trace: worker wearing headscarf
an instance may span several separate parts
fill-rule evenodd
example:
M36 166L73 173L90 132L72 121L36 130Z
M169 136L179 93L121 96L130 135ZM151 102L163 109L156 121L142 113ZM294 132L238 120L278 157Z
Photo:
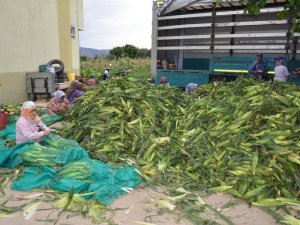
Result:
M66 93L66 97L70 104L73 105L76 98L77 98L83 95L85 93L82 90L82 83L78 82L80 81L75 80L73 81L72 81L69 88Z
M47 135L50 133L50 129L42 122L41 118L37 115L37 111L35 103L31 101L25 101L21 109L21 115L16 124L16 142L17 144L29 141L37 141L42 137Z
M95 86L96 84L96 78L97 78L95 74L92 74L90 79L88 81L88 85L91 86Z
M160 84L164 86L169 86L167 78L165 76L161 76L163 77L160 77Z
M67 99L65 98L66 96L64 92L60 90L59 90L54 93L54 98L50 99L50 100L47 105L47 110L49 114L53 114L62 113L69 109L70 105Z
M185 93L189 94L193 91L198 87L198 84L194 83L190 83L186 86Z

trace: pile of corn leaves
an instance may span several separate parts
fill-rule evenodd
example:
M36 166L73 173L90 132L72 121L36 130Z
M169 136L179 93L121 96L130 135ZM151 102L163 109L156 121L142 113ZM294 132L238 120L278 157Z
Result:
M117 163L126 161L135 165L143 174L149 180L178 187L182 186L190 190L201 190L215 192L226 192L257 205L266 206L299 205L300 186L300 91L298 87L290 84L263 82L243 78L231 83L214 83L201 87L192 94L188 96L174 88L154 86L134 78L127 77L112 79L106 83L101 83L95 88L90 90L77 101L76 105L67 116L67 123L62 136L76 140L87 150L91 158Z

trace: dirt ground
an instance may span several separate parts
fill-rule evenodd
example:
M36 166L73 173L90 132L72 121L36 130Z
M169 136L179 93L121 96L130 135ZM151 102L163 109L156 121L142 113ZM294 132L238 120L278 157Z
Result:
M112 204L111 208L115 210L113 221L119 225L125 225L144 224L140 222L145 222L157 225L167 224L170 225L190 225L190 221L184 220L177 221L179 213L176 209L170 213L165 213L161 215L159 212L160 208L155 202L165 196L164 189L160 188L154 190L148 187L139 187L131 193L124 195L119 198ZM250 207L244 203L240 202L237 204L228 204L234 201L234 198L229 195L221 194L213 194L203 198L204 202L224 215L230 218L235 225L275 225L276 221L270 215L258 208L254 207ZM38 210L29 218L25 218L23 211L19 212L10 217L1 218L0 212L0 225L32 225L53 224L53 220L57 219L58 210L53 208L53 202L43 202L38 206ZM15 207L32 201L35 197L25 200L21 198L31 196L39 192L21 192L10 190L9 185L4 189L5 195L0 198L0 204L7 200L6 206ZM87 218L83 218L82 215L73 215L75 213L63 212L55 224L62 225L86 225L95 224ZM220 218L218 214L206 209L202 216L215 221L219 224L227 224L224 220ZM45 107L45 100L36 101L37 106L41 107ZM50 126L53 128L60 128L61 124L59 123ZM223 209L221 209L226 204L230 206Z
M171 225L190 225L191 223L186 220L176 221L178 217L178 213L175 208L174 212L158 215L159 205L152 203L165 196L162 190L154 190L149 188L141 187L136 189L131 193L122 196L113 203L111 208L115 210L115 215L113 216L113 220L116 224L123 225L129 225L140 224L137 222L146 222L158 225L166 224ZM220 209L223 205L233 200L232 196L221 194L213 194L202 199L206 202L205 203L220 211L224 215L229 217L235 225L256 225L260 224L267 225L273 225L277 223L270 215L255 207L250 208L245 204L241 204L233 205L223 210ZM58 210L53 208L53 202L43 202L38 206L38 210L33 214L31 218L25 219L24 213L23 211L19 212L11 217L0 218L0 225L32 225L53 224L53 220L57 218ZM32 201L34 197L27 200L22 200L18 199L28 196L32 196L38 192L24 192L12 191L8 186L5 190L5 197L0 198L1 204L5 199L10 198L6 205L7 206L18 206ZM92 222L87 218L83 218L81 215L74 215L74 213L64 212L59 218L56 224L61 225L73 225L77 224L84 225L96 224ZM218 216L210 211L203 212L203 217L208 218L215 221L219 224L228 224Z

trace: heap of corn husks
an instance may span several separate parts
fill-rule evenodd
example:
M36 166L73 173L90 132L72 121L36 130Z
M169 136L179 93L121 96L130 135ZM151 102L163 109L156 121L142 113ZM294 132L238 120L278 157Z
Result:
M200 97L184 109L184 115L180 128L180 133L182 148L190 155L185 158L189 162L186 168L186 173L192 174L192 178L199 184L214 187L211 191L226 191L236 196L251 200L258 200L260 204L281 204L286 199L277 199L277 202L272 201L267 197L276 197L299 198L300 194L300 144L299 140L300 128L300 109L299 88L290 84L262 82L245 79L241 79L235 82L210 84L198 90L195 95Z
M276 205L289 204L291 198L300 198L300 144L299 140L300 128L300 92L298 87L290 84L261 82L250 79L242 79L229 83L214 83L201 87L191 96L184 96L174 88L152 86L131 78L111 80L86 93L78 102L68 117L68 123L63 134L80 142L94 158L112 162L116 162L125 159L131 162L135 162L138 168L148 174L155 174L156 181L168 183L174 185L183 185L191 189L228 192L236 196L261 205Z
M152 154L151 150L160 145L167 149L171 149L170 143L173 132L178 123L179 115L178 106L184 107L186 99L183 98L180 91L174 88L152 86L148 83L129 77L124 78L116 78L111 80L107 83L102 83L96 88L89 91L81 98L77 101L76 105L70 113L66 117L69 122L64 131L64 135L79 142L88 150L90 156L104 161L118 161L119 157L124 158L135 156L133 158L142 158L146 155Z

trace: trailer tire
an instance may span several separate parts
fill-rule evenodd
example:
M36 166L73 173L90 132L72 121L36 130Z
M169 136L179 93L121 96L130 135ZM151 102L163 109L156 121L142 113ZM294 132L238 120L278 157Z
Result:
M49 65L49 67L53 65L54 64L58 64L59 66L60 67L55 67L55 73L57 74L61 73L64 69L64 64L61 60L57 59L52 59L54 60L50 60L47 64L48 67Z
M56 76L58 80L59 79L67 79L67 77L65 73L61 73Z
M65 79L56 79L55 82L58 83L64 83L65 81Z

